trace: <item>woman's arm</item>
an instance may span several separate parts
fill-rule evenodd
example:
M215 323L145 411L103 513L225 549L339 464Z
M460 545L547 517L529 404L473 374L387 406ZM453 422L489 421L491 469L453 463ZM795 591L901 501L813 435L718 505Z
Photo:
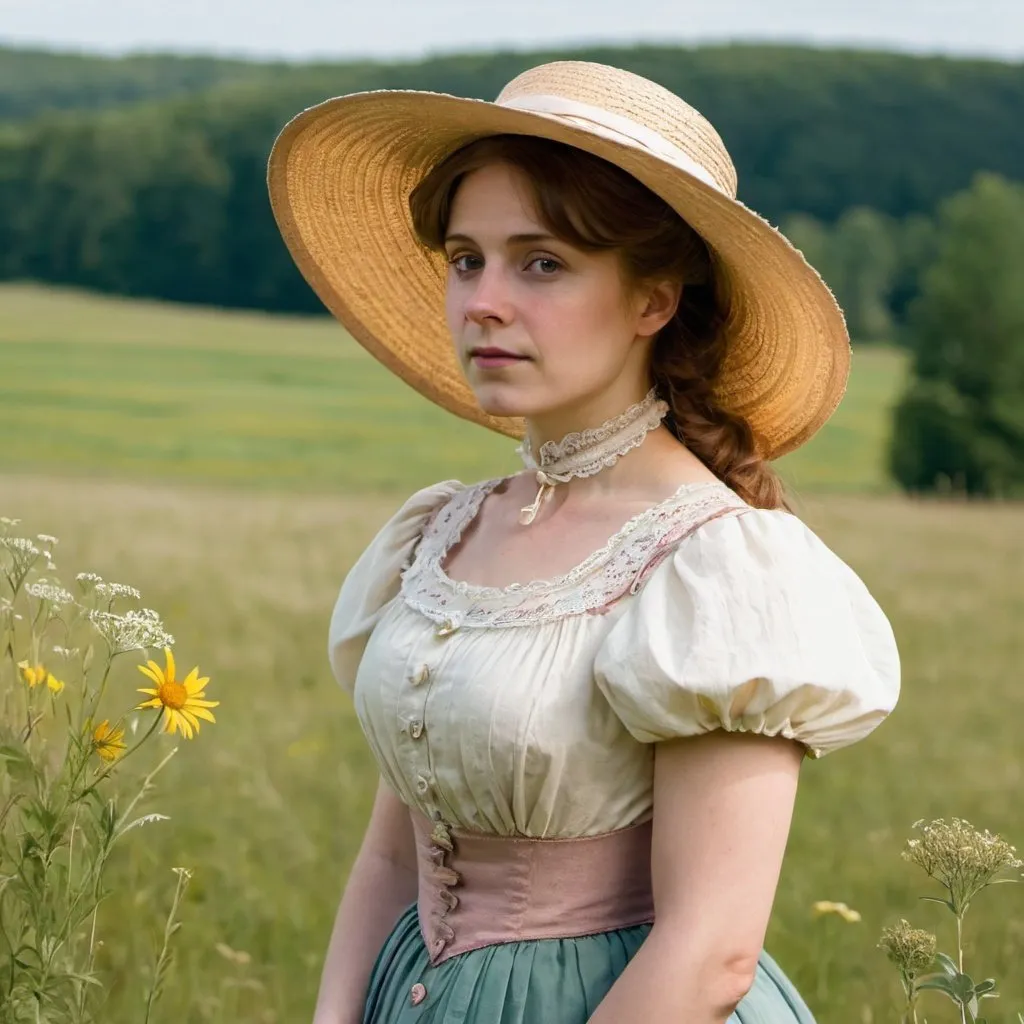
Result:
M791 821L803 748L790 740L719 730L697 738L660 742L655 753L653 872L656 921L647 939L590 1019L592 1024L625 1024L641 1020L648 1024L723 1024L752 985L769 919Z
M359 1024L362 1018L367 987L374 960L401 913L417 896L417 868L414 836L408 809L387 785L381 780L364 838L348 879L337 913L324 964L313 1024Z

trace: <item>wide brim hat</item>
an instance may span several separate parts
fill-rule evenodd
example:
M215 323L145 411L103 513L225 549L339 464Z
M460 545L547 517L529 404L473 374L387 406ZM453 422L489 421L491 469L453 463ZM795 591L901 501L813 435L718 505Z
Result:
M373 356L423 395L456 415L514 437L524 436L523 420L490 416L479 406L458 363L445 318L446 256L422 245L414 232L409 205L410 192L445 157L476 139L499 134L522 134L569 144L619 166L657 194L702 236L711 251L717 295L726 310L727 356L715 393L722 406L748 420L761 456L773 459L803 444L828 420L844 393L850 365L850 342L841 309L816 271L781 233L736 198L736 170L718 133L698 111L664 88L630 72L590 62L563 61L538 66L513 79L494 103L422 91L392 90L358 93L330 99L296 115L279 134L269 159L268 184L275 219L298 268L327 308Z

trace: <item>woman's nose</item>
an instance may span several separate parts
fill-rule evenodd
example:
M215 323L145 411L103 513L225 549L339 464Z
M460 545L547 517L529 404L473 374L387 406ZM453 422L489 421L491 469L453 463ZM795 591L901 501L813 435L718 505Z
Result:
M472 283L470 292L467 297L465 311L467 319L481 325L499 323L506 324L512 319L512 308L507 286L500 268L485 267Z

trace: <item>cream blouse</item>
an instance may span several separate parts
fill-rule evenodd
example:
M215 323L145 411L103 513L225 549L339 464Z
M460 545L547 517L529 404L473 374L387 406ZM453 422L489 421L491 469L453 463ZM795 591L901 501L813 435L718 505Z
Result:
M891 712L899 696L899 658L890 624L862 582L802 521L787 512L753 509L723 484L692 484L633 519L575 569L557 579L494 589L451 580L441 564L498 480L466 486L452 480L415 493L370 544L344 581L330 622L329 655L335 677L354 697L357 715L384 779L407 804L458 829L536 837L578 837L626 827L651 816L654 742L722 728L795 738L816 758L865 737Z

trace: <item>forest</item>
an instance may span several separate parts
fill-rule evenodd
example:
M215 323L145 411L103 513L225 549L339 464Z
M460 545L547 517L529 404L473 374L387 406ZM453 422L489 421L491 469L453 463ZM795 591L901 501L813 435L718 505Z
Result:
M720 130L739 170L741 200L784 228L798 217L797 235L818 245L850 211L871 210L876 217L868 232L883 237L889 272L872 302L885 308L867 312L868 334L886 333L908 303L928 239L921 218L931 218L941 200L968 186L979 171L1024 180L1024 134L1018 130L1024 103L1024 65L849 51L737 45L691 49L662 47L450 56L403 63L311 65L265 64L189 57L139 56L120 59L0 50L0 278L57 282L128 295L267 310L314 311L319 304L292 268L272 222L264 185L268 149L279 128L298 110L333 95L378 88L417 88L491 99L520 69L545 60L569 57L616 64L654 79L694 103Z

